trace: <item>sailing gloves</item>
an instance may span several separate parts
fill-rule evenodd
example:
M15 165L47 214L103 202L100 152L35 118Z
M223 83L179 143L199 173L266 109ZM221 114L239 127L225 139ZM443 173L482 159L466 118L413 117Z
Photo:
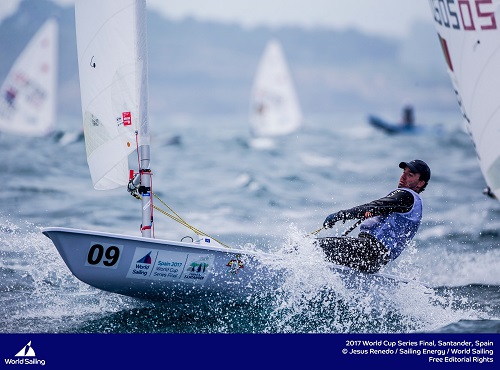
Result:
M336 222L341 221L343 221L344 224L346 220L346 215L344 211L338 211L340 212L333 213L326 217L325 222L324 220L323 227L326 228L332 228Z

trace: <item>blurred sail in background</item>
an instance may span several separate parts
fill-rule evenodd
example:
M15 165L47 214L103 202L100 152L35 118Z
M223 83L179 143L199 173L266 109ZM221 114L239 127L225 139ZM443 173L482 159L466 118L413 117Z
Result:
M58 39L58 26L55 20L48 19L30 41L14 63L0 89L0 131L26 136L45 136L53 132L55 125L57 99L57 76L58 70L57 61Z
M302 113L294 86L284 55L281 45L278 40L272 39L268 43L259 64L251 94L250 111L250 122L252 134L256 137L267 137L285 135L293 132L300 128L302 124Z

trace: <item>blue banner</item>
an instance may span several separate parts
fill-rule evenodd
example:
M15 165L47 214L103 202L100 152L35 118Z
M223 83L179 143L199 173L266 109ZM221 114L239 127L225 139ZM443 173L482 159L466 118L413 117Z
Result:
M55 369L85 368L96 369L114 369L120 367L127 369L141 369L145 368L164 369L174 368L185 369L265 369L270 368L277 369L341 369L345 366L367 366L371 369L380 368L388 369L395 368L437 368L455 366L463 367L498 368L497 352L500 336L496 334L431 334L228 334L0 334L0 368Z

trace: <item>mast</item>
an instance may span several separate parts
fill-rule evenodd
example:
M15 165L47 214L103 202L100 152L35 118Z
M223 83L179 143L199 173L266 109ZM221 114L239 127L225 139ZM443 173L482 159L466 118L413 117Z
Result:
M139 147L141 169L140 170L140 177L141 185L139 188L139 192L141 196L142 210L142 216L141 233L143 237L152 237L153 219L153 210L151 196L151 178L152 174L150 168L150 145L144 145Z
M152 183L151 179L152 173L150 167L150 138L148 116L148 66L146 14L146 4L145 0L136 0L136 12L137 30L138 34L137 43L138 62L140 66L137 70L138 76L140 83L139 108L139 137L140 181L139 194L141 195L142 215L141 233L143 237L152 237L153 225L153 208L151 195L152 191L151 187Z

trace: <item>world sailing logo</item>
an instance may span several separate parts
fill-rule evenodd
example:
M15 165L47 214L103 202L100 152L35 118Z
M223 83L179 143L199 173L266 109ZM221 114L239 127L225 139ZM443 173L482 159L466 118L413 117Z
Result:
M29 342L14 356L19 357L36 357L35 351L34 350L31 346L31 341Z
M15 355L16 359L8 358L4 359L6 365L38 365L45 366L45 360L38 359L36 356L35 351L31 344L31 340Z
M151 255L152 251L149 252L149 253L137 261L137 263L141 263L150 264L152 263Z
M135 266L135 267L132 271L133 276L134 275L139 275L144 277L148 276L149 271L152 263L152 260L151 255L152 251L148 251L150 252L148 253L136 261Z

